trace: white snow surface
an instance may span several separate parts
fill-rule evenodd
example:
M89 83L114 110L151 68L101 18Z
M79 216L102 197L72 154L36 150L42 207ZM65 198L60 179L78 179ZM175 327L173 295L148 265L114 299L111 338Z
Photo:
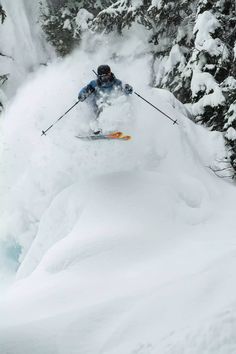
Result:
M59 60L37 71L18 92L5 114L4 121L4 138L1 148L1 233L2 272L10 271L20 264L14 280L1 296L0 307L0 354L7 354L174 354L228 354L236 351L235 329L236 325L234 272L236 268L235 215L236 186L225 179L218 178L209 167L217 169L224 167L225 152L222 135L193 124L184 114L183 106L167 91L149 88L148 68L151 60L144 47L143 34L136 29L120 41L118 37L86 38L82 48L63 60ZM133 85L136 91L179 122L177 126L136 96L116 98L100 117L100 124L104 131L118 129L132 135L132 141L110 141L84 142L73 137L79 133L87 133L93 114L86 103L81 103L49 131L46 137L39 135L76 101L78 90L92 78L92 70L102 63L109 63L117 77Z

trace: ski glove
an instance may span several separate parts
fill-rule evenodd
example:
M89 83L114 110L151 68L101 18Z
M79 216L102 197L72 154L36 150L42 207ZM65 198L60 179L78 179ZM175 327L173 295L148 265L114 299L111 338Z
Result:
M78 97L78 101L83 102L87 97L87 95L83 94L79 94Z
M132 86L128 85L130 84L125 84L124 88L124 92L127 94L132 94L133 93L133 89Z

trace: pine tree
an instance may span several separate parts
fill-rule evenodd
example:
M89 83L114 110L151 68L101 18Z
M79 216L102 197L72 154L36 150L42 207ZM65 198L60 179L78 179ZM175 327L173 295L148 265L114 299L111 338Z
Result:
M94 29L98 31L104 31L108 33L112 31L117 31L120 35L124 28L130 28L133 23L138 19L147 7L149 2L150 1L136 0L119 0L117 1L112 1L112 4L110 6L106 6L97 16L94 21L93 24ZM108 4L103 5L109 5L109 1Z
M55 7L49 5L46 9L41 3L41 19L42 27L46 35L48 42L54 46L56 50L59 55L63 56L71 52L75 45L79 43L73 36L73 29L70 24L71 20L75 17L74 9L72 8L60 7L59 9L55 9Z
M111 0L83 0L79 1L73 0L57 0L57 2L53 1L46 8L41 2L41 21L42 27L47 36L47 40L54 46L58 54L62 56L70 53L75 46L79 45L83 31L89 28L89 24L98 13L102 11L103 7L111 4Z
M151 5L148 9L148 17L144 16L144 24L146 20L149 24L147 27L152 28L153 33L151 41L154 45L154 72L155 70L155 62L163 68L162 75L157 78L154 78L153 84L156 86L169 89L174 93L177 98L184 103L188 103L191 97L189 90L191 79L191 73L187 65L189 59L191 55L191 51L193 46L193 34L192 34L194 23L194 3L190 6L188 1L184 0L178 2L163 0L156 5Z
M155 55L154 69L157 64L159 73L162 66L162 74L153 82L156 86L170 89L181 102L192 104L193 111L196 121L201 122L212 129L225 132L226 145L230 147L232 164L236 171L236 126L235 122L236 102L236 87L235 83L236 67L235 59L236 51L235 41L236 27L235 4L227 0L203 0L192 2L191 5L185 1L175 3L170 1L160 0L157 6L151 6L148 12L149 18L157 21L159 25L153 36L153 42L155 46Z

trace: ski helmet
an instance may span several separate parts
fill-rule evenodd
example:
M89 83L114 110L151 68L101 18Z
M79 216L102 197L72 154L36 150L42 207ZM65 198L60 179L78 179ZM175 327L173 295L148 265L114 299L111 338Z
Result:
M99 77L101 76L105 76L110 74L111 72L111 68L107 65L100 65L97 69L97 73Z

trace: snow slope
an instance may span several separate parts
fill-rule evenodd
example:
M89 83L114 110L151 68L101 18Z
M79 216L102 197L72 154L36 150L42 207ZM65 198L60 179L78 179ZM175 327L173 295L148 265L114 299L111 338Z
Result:
M64 60L41 69L20 90L6 113L4 129L4 143L1 163L5 167L2 173L0 193L5 206L1 208L1 241L4 263L12 261L15 267L19 266L17 278L0 300L0 354L95 354L210 353L234 353L236 346L235 333L235 300L234 271L236 263L235 222L235 186L231 182L217 177L208 167L221 167L225 156L222 135L195 125L183 114L184 109L169 92L149 88L147 70L151 60L143 47L142 34L137 31L135 36L120 42L115 38L107 39L101 48L99 41L88 38L83 47ZM134 96L130 98L118 97L101 115L100 124L104 130L121 129L133 135L133 140L128 142L112 141L83 142L74 138L75 133L88 131L91 112L85 102L79 105L70 115L55 126L45 138L39 134L76 101L78 88L87 83L91 70L103 62L110 63L117 76L133 85L137 91L173 117L178 119L178 125L174 125L159 113Z

